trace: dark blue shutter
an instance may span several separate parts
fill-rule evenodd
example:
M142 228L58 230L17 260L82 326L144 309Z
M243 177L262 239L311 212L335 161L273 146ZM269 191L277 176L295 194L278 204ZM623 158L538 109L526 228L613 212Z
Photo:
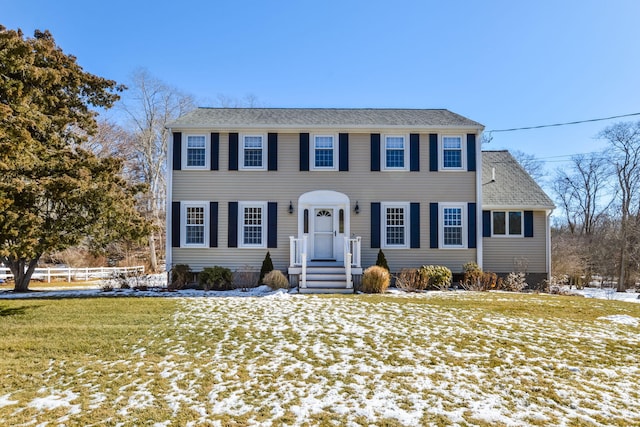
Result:
M181 158L182 150L181 148L182 136L181 132L173 132L173 170L181 170Z
M238 202L228 202L228 247L238 247Z
M371 134L370 137L371 159L371 171L380 171L380 156L381 152L380 145L380 134Z
M468 248L476 248L477 246L476 238L477 232L477 224L476 203L468 203Z
M491 211L486 210L482 210L482 217L483 237L491 237Z
M219 170L219 133L211 133L211 149L210 170Z
M430 248L438 248L438 203L430 203Z
M534 235L533 222L533 211L524 211L524 237L533 237Z
M420 153L419 148L420 134L410 134L410 150L409 154L410 158L410 171L420 171Z
M172 202L172 215L171 238L171 247L180 247L180 237L181 219L180 221L181 206L180 202Z
M438 134L429 134L429 171L438 171Z
M238 170L238 164L239 142L239 138L238 133L229 133L229 170L234 171Z
M476 171L476 134L467 134L467 171Z
M309 133L300 133L299 137L300 155L300 171L309 171Z
M209 222L209 247L213 248L218 247L218 202L210 202L209 217L210 215Z
M267 217L267 248L277 248L277 202L268 202Z
M373 202L371 205L371 248L381 248L381 203L377 202Z
M420 203L410 203L410 248L420 248Z
M268 171L277 171L278 167L278 133L269 133L268 136Z
M349 133L339 133L339 171L349 171Z

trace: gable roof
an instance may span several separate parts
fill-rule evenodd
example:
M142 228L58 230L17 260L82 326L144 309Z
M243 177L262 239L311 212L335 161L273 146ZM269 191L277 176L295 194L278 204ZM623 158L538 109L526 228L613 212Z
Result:
M482 151L482 158L483 169L482 174L482 208L505 208L534 209L555 209L554 203L542 189L520 165L514 157L506 150L499 151ZM491 179L495 169L495 180Z
M445 109L353 109L329 108L325 109L313 108L206 108L200 107L178 118L166 126L172 128L243 127L266 128L276 127L281 128L373 128L377 127L394 128L467 128L481 130L485 127L479 123Z

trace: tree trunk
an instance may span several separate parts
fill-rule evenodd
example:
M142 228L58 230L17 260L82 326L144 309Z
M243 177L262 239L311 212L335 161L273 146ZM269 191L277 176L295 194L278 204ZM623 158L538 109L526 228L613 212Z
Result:
M626 225L625 220L623 217L621 226L622 228L622 234L620 243L621 247L620 249L619 270L617 286L617 292L625 292L626 270L628 261L627 250L627 240Z
M155 233L151 232L149 239L150 264L151 271L155 273L157 270L157 259L155 241Z
M28 287L30 283L31 278L39 259L39 256L27 262L27 259L9 260L8 266L14 277L14 292L27 292L29 291Z

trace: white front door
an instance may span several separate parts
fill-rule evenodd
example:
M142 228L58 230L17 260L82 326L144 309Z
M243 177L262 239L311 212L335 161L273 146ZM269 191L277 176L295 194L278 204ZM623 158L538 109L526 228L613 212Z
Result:
M314 211L314 241L313 246L314 250L313 259L324 260L328 260L335 259L334 250L334 210L329 208L316 208Z

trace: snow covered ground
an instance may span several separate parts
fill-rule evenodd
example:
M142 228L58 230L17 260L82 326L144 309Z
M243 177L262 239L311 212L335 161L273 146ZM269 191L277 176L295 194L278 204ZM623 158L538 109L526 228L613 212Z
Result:
M52 413L51 425L72 424L77 413L111 415L99 421L112 425L145 424L145 420L136 418L141 411L153 410L159 420L155 426L184 425L409 425L500 425L511 426L536 425L640 425L640 342L639 317L621 313L589 321L531 318L525 314L475 309L469 304L429 304L429 300L453 299L463 303L480 296L465 292L406 294L395 292L385 297L337 298L290 294L262 287L248 292L182 292L168 295L224 296L228 298L179 298L177 310L171 315L168 335L166 325L151 326L148 335L123 353L122 360L101 360L98 354L90 366L74 366L76 375L68 375L70 362L52 359L41 380L39 396L26 403L18 400L19 391L0 396L0 408L28 408L43 417ZM531 304L565 304L571 297L552 299L527 295ZM494 292L488 298L499 301L508 297ZM160 293L136 292L142 297ZM113 390L112 381L124 384Z

